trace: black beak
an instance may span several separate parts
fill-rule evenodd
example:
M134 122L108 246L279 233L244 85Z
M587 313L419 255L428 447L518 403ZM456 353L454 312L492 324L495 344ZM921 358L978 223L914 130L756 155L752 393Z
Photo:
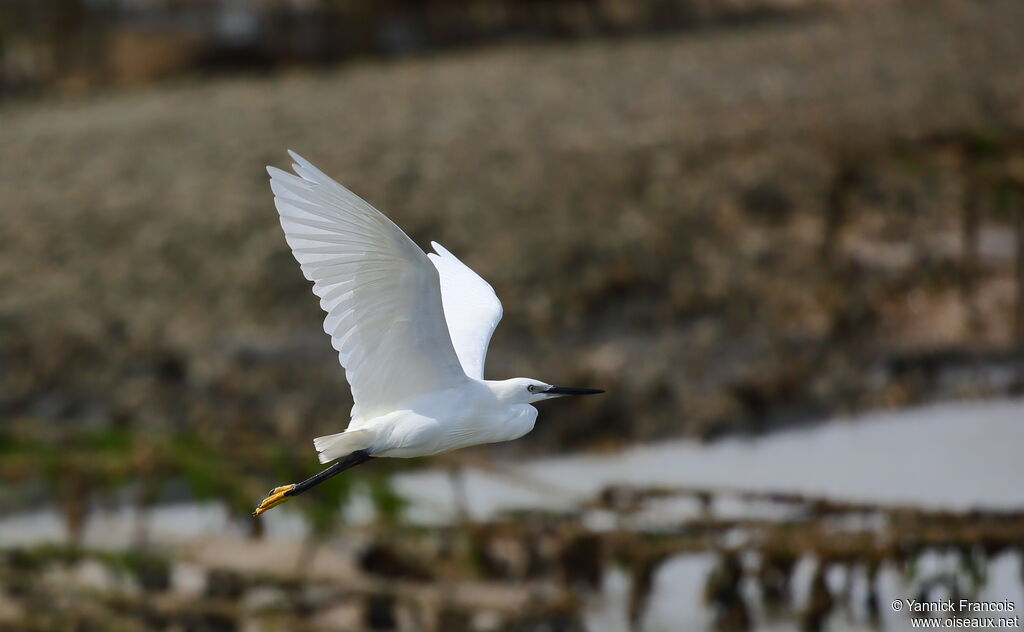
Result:
M584 395L604 393L604 390L592 388L555 386L551 386L543 392L553 395Z

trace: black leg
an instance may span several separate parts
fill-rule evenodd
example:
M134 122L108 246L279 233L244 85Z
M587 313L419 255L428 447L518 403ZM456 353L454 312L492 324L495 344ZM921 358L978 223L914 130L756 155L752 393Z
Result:
M343 457L326 469L311 477L293 486L292 489L285 493L286 496L294 496L302 493L330 478L346 470L366 462L372 458L370 454L364 450L358 450L344 457Z
M273 489L254 511L254 515L258 516L269 509L288 500L289 498L302 493L321 483L331 477L367 461L373 457L365 450L358 450L342 458L329 467L306 480L297 484L282 486Z

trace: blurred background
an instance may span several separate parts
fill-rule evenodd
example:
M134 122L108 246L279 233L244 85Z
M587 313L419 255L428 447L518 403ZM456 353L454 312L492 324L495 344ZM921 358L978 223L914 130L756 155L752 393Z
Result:
M0 0L0 630L660 632L682 630L903 630L911 620L890 608L892 599L1009 599L1024 610L1024 8L1020 0ZM343 429L352 402L316 302L283 240L263 166L288 166L287 147L298 151L391 216L418 244L440 241L492 283L506 307L489 355L489 378L534 375L549 382L605 387L605 396L544 404L536 430L518 442L423 460L373 462L255 520L249 514L270 487L300 480L320 469L309 439Z

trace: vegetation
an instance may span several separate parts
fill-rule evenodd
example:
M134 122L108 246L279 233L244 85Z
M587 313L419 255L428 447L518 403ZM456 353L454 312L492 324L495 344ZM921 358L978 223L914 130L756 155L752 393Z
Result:
M926 600L940 594L976 600L984 587L993 561L1016 554L1024 544L1024 516L1019 512L974 512L966 514L836 502L820 498L721 489L612 487L602 491L592 501L562 514L523 513L459 528L454 551L451 527L427 528L375 526L370 533L349 532L346 537L359 539L358 572L314 575L311 564L260 570L239 559L231 564L158 550L114 552L56 545L7 549L0 558L0 586L24 614L19 629L60 630L74 623L87 629L158 629L174 623L194 627L198 618L216 630L261 629L394 629L394 621L412 616L424 628L438 624L451 631L479 629L473 623L483 614L501 630L580 628L587 597L600 590L606 572L625 573L632 585L627 608L633 626L642 623L655 576L667 562L712 552L718 561L706 578L704 593L717 630L751 630L756 611L776 621L798 620L803 630L818 631L835 611L857 624L877 625L882 617L881 582L899 581L916 598ZM651 507L668 499L694 499L707 508L701 515L649 525ZM773 505L777 518L720 518L713 507L724 500ZM588 530L583 517L587 511L610 512L619 528ZM59 597L69 607L32 613L31 606ZM199 588L183 585L182 567L201 574ZM921 561L934 556L953 557L959 562L938 567ZM446 596L437 595L438 583L454 588ZM811 567L812 575L799 579L800 567ZM745 582L758 586L756 594L742 588ZM809 591L809 598L797 601L796 591ZM258 547L249 547L249 554L258 557Z

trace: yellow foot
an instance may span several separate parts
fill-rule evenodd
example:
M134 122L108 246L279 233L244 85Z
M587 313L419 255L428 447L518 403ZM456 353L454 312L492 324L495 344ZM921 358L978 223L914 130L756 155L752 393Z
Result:
M291 498L285 494L295 487L295 484L275 487L270 493L260 504L253 513L254 516L258 516L271 508L283 503Z

